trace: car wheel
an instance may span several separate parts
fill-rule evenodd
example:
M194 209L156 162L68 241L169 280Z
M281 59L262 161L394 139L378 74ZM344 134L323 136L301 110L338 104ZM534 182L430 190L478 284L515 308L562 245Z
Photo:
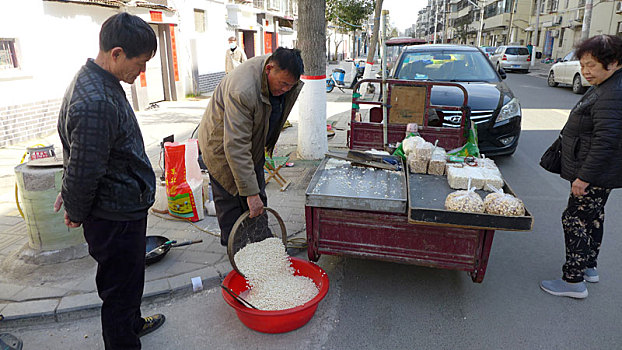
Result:
M551 70L549 73L547 81L549 87L554 87L558 86L558 84L554 79L554 72Z
M577 73L573 79L572 88L573 93L577 94L581 94L585 93L586 89L586 88L582 86L581 78L582 77L578 74Z

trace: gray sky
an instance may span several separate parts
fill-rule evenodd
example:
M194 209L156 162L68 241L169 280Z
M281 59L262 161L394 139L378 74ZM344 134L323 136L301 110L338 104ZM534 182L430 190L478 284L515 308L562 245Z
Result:
M418 11L427 5L427 0L384 0L382 9L389 10L390 20L391 25L395 26L402 32L416 22Z

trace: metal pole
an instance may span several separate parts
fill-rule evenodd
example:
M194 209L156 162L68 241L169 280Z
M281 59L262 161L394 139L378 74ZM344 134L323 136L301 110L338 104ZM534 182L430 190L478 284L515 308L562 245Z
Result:
M380 37L381 41L381 48L382 62L381 66L382 76L383 105L383 142L386 151L388 144L388 119L387 102L388 91L387 93L388 84L384 83L386 79L386 68L387 64L386 55L386 17L389 11L383 9L381 19L381 33Z
M582 27L581 40L584 40L589 38L589 34L591 23L592 12L593 6L593 0L586 0L584 14Z
M536 7L536 21L534 30L535 38L535 43L532 36L532 48L531 66L532 68L535 64L536 56L536 52L537 48L539 45L539 22L540 14L541 0L537 0Z

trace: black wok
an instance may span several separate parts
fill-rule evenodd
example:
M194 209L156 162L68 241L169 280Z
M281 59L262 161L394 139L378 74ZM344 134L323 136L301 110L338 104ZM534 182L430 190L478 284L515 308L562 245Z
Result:
M174 240L170 240L163 236L146 236L146 265L149 265L159 261L165 256L172 247L176 247L188 245L202 242L202 240L185 241L180 243Z

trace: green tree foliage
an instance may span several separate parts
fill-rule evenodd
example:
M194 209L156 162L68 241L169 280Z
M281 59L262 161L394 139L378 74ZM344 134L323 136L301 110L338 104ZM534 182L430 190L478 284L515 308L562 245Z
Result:
M326 20L334 25L343 29L346 31L353 31L359 28L374 11L375 0L326 0Z

